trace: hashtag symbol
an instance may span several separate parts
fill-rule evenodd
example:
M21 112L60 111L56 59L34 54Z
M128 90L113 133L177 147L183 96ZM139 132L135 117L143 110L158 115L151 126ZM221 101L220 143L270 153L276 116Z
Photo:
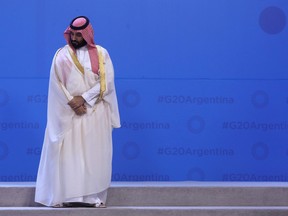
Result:
M31 96L27 96L27 99L28 103L32 103L33 101L33 96L29 95Z
M162 155L164 151L163 148L158 148L158 154L161 155Z
M33 155L33 148L27 148L26 153L28 155Z
M222 127L223 129L227 129L229 125L229 123L227 122L223 122Z
M163 96L158 96L158 103L162 103L163 101Z

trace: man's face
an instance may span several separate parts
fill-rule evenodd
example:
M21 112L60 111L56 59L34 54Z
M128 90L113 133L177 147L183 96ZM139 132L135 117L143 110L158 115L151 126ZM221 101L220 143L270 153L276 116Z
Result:
M82 35L80 32L75 32L71 31L70 35L70 39L72 44L75 49L79 48L87 44Z

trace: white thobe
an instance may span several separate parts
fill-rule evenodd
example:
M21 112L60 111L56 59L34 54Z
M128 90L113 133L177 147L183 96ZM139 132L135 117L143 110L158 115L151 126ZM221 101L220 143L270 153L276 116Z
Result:
M51 68L49 85L48 102L47 123L37 178L36 187L35 201L48 206L52 206L66 202L79 202L94 203L99 197L105 202L106 196L105 192L110 185L111 181L112 163L112 128L116 128L120 127L120 121L116 94L114 82L114 72L112 63L108 53L103 47L97 46L103 54L106 76L106 90L102 101L97 101L100 90L99 76L92 72L89 54L86 46L76 50L77 57L79 61L84 68L83 74L79 71L73 62L68 50L68 44L59 51L55 54ZM86 101L87 113L81 116L76 115L67 103L75 96L81 95Z

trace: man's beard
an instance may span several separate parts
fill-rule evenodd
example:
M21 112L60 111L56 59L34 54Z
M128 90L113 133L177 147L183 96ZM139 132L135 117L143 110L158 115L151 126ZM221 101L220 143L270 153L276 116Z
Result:
M75 49L78 49L86 45L88 43L84 40L80 43L75 40L70 40L72 45Z

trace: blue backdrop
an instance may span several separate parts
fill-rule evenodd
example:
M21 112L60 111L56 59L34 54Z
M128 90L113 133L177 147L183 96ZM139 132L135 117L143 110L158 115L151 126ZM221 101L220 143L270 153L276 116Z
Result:
M288 4L287 0L123 0L89 0L85 1L67 0L2 0L0 8L1 27L0 78L0 181L35 181L39 162L46 121L47 94L50 65L55 51L66 44L62 33L74 17L80 15L89 16L95 31L95 41L108 50L114 64L122 128L114 130L113 181L181 181L185 180L208 181L288 181L287 165L288 161L288 120L287 116L288 100L288 30L287 26Z

